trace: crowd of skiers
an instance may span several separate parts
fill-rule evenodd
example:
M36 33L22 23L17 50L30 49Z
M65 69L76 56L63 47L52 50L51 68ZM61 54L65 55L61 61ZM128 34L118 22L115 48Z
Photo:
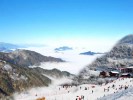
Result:
M115 93L119 91L120 90L124 90L128 89L128 88L133 86L131 83L131 85L127 85L127 81L125 84L121 84L117 85L116 83L125 79L126 78L119 78L116 82L116 80L106 83L99 85L103 90L103 96L105 96L109 93L106 93L113 90L113 93ZM66 85L62 85L64 86L61 86L58 88L61 93L62 89L67 91L64 93L70 93L71 92L71 88L75 87L79 89L77 90L88 91L89 92L88 95L87 99L88 97L89 99L89 93L92 94L94 94L96 92L95 89L97 86L96 85L82 86L77 87L79 86ZM81 94L82 95L79 95L75 97L76 99L74 100L87 100L85 98L87 97L85 96ZM47 100L44 98L39 98L36 100ZM129 82L133 83L133 79L132 78ZM37 94L36 95L37 97Z
M115 83L111 86L109 86L103 89L104 92L109 92L111 90L109 89L114 89L116 91L114 93L118 92L118 91L123 89L124 90L128 89L128 88L133 86L133 85L129 85L131 86L125 84L124 86L124 84L122 85L117 86L115 85L116 81L112 81L108 83ZM76 99L77 100L84 100L84 96L82 94L81 96L77 96ZM95 86L91 86L91 93L95 92L93 90L94 87L95 89ZM89 90L89 87L85 87L84 90ZM126 79L124 78L119 78L119 81ZM103 84L105 85L99 85L101 86L105 86L109 84L107 83ZM80 91L83 87L80 86ZM133 78L132 80L129 81L132 82L133 82ZM126 83L127 83L127 82L126 81ZM104 94L104 96L105 96L105 95Z

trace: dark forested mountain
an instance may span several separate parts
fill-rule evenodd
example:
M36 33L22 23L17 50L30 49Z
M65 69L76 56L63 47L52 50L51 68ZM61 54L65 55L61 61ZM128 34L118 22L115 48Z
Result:
M48 76L52 77L56 79L60 78L67 77L71 78L75 76L69 73L70 72L61 71L56 69L50 70L43 69L38 67L36 68L30 68L27 66L32 65L40 64L42 62L62 62L64 61L58 58L48 57L47 57L33 51L25 50L16 50L16 51L9 53L5 53L1 52L0 55L0 98L2 98L4 96L9 96L13 94L15 92L22 91L33 87L48 86L51 82L52 81Z
M39 73L31 68L26 67L22 67L15 65L12 64L2 60L0 60L0 98L2 98L2 96L9 96L16 91L22 91L24 90L32 87L47 86L51 83L51 80L45 76Z
M133 35L129 35L125 37L120 40L112 49L112 50L101 57L96 59L96 60L86 67L80 72L78 77L81 78L78 80L81 80L88 76L88 80L91 80L89 79L90 77L90 70L95 70L99 69L102 70L106 70L111 67L112 68L127 67L132 66L133 64Z
M48 85L53 81L48 77L56 78L54 79L64 78L64 77L72 79L74 76L74 75L69 73L69 72L57 70L58 69L48 70L44 69L37 67L38 68L21 67L18 65L14 65L5 61L1 60L0 61L0 98L4 97L5 96L10 96L15 92L23 91L33 87L49 86Z

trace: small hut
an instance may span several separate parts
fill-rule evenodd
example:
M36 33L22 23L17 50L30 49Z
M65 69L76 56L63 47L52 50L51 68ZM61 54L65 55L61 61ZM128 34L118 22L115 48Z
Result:
M121 77L125 77L128 78L132 76L128 73L123 73L122 72Z
M119 76L119 72L117 70L115 71L110 71L109 73L110 77L118 77Z
M127 72L129 73L133 73L133 66L129 66L131 67L127 67Z
M107 76L107 72L103 71L99 73L101 74L98 76L102 77L106 77Z

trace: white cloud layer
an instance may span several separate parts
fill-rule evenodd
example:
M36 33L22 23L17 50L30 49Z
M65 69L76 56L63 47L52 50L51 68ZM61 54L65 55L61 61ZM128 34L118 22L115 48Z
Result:
M72 50L60 52L56 52L55 53L54 48L48 47L40 47L36 48L34 47L30 47L32 48L28 48L26 49L33 50L42 54L46 56L50 56L58 58L60 58L66 61L67 62L58 63L52 62L42 63L39 67L46 69L51 69L56 68L62 71L67 71L71 73L76 74L87 65L89 64L95 59L100 56L102 55L87 56L89 55L79 55L79 53L87 51L87 49L83 48L85 49L75 48ZM33 66L31 67L35 67L37 66Z

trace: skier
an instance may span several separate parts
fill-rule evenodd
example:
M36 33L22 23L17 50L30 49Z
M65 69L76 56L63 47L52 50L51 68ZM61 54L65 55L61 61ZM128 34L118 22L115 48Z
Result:
M84 96L82 96L82 99L84 100Z
M93 94L93 89L92 92Z
M105 93L105 89L104 87L104 91Z

